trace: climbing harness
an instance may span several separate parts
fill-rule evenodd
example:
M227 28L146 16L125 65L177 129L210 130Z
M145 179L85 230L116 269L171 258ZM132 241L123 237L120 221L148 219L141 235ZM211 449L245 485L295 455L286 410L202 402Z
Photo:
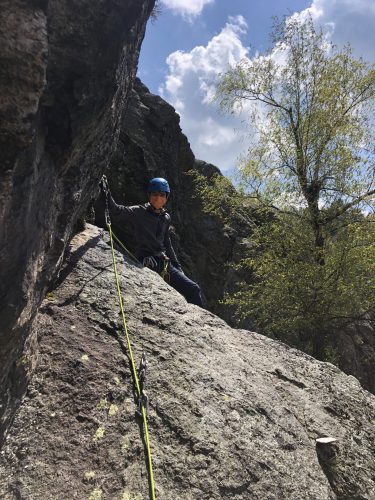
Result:
M170 259L163 252L158 259L153 256L148 256L144 258L142 262L144 267L147 267L159 273L162 278L168 283L170 283L169 266Z
M143 266L152 269L157 269L158 267L158 263L155 257L151 256L150 256L143 258Z
M147 365L145 353L143 353L138 373L136 369L128 330L126 318L124 310L122 296L120 288L113 242L113 233L111 227L111 222L109 212L108 198L109 194L108 185L104 175L102 181L103 190L106 196L105 213L105 219L110 238L113 265L120 308L122 315L124 332L126 337L129 355L131 363L133 378L136 388L138 400L138 409L136 413L143 418L144 437L147 449L151 500L155 500L155 488L152 463L151 450L148 430L147 417L148 398L144 391Z

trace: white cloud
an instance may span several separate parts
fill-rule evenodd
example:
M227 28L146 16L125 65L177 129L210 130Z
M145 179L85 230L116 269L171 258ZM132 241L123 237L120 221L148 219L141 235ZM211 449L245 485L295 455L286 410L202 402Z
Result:
M231 65L248 56L249 49L243 45L241 38L247 31L247 25L245 20L242 16L230 17L222 30L208 42L207 46L197 46L189 52L177 51L169 55L167 59L168 71L165 82L159 89L162 96L173 105L181 116L181 125L191 144L193 151L197 158L213 163L223 170L227 170L234 167L237 158L245 148L242 139L244 132L243 117L233 117L220 115L217 109L217 105L211 102L215 91L215 83L219 73L224 72Z
M181 15L190 19L199 15L200 15L204 7L209 4L214 2L216 0L161 0L161 2L166 8L171 9L173 13Z
M228 67L249 56L249 49L244 44L243 40L248 28L246 21L242 16L230 17L223 29L204 46L197 46L189 52L177 51L170 54L167 59L168 72L165 81L159 88L160 94L173 105L181 116L181 125L190 142L196 157L216 165L223 171L232 169L237 163L237 158L246 151L249 142L248 137L249 130L245 123L246 115L238 116L219 115L216 104L211 103L215 90L215 84L218 74L225 72ZM294 15L304 18L310 13L317 26L322 26L339 47L348 42L352 44L354 56L362 56L370 62L375 61L375 0L312 0L310 8ZM270 56L281 65L286 54L284 49L279 48ZM201 6L204 2L194 2L188 1L180 4ZM167 3L180 3L176 0L162 0Z
M322 26L328 31L333 42L340 47L349 41L352 46L354 55L357 57L361 56L366 60L371 62L375 61L375 0L313 0L311 6L307 9L298 14L304 19L309 12L316 24Z

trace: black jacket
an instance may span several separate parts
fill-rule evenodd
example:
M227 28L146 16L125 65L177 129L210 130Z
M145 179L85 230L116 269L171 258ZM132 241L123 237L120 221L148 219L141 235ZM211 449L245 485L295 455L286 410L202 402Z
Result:
M164 252L169 258L173 266L182 269L179 263L171 243L169 234L171 223L170 215L163 209L157 213L149 203L142 205L128 206L118 205L113 199L111 195L109 198L109 207L110 215L118 224L130 222L133 227L136 245L136 255L138 259L142 261L145 257L152 256L159 257Z

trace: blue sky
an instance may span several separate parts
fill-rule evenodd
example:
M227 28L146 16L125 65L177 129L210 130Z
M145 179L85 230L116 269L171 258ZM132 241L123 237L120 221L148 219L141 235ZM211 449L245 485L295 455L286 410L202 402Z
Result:
M271 43L269 37L273 17L294 14L305 16L308 11L317 25L329 31L333 42L340 46L349 41L356 56L362 56L371 62L375 61L375 0L160 0L163 11L155 23L149 22L140 57L138 75L153 93L160 95L175 108L181 117L181 126L189 141L196 157L216 165L225 173L232 172L240 155L246 152L249 130L244 121L244 117L233 117L220 114L211 100L215 80L218 74L243 57L253 57L256 52L265 52Z
M166 59L169 54L176 50L189 51L198 45L206 45L214 36L218 34L227 21L229 16L243 15L249 26L249 32L247 37L247 45L256 50L265 51L269 45L269 33L272 22L271 17L275 15L280 16L302 10L312 3L308 0L252 0L218 0L205 6L200 15L187 17L182 11L174 11L162 4L162 14L155 23L149 23L145 39L142 46L139 68L139 76L149 87L152 92L157 92L167 70Z

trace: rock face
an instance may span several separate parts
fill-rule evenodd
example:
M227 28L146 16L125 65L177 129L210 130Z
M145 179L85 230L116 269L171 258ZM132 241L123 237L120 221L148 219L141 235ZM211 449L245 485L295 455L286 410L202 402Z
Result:
M246 254L247 247L251 244L251 235L255 216L249 211L238 212L229 225L225 225L217 218L204 212L201 199L190 174L195 171L209 178L220 173L217 167L195 159L187 139L181 131L178 115L172 107L160 97L151 93L137 78L129 100L129 105L123 118L118 146L108 171L112 191L117 202L128 205L143 203L148 179L155 176L165 176L171 182L172 196L168 206L176 229L174 243L185 271L201 285L209 309L234 326L249 328L255 327L250 319L238 324L234 319L232 308L219 303L225 292L236 291L236 283L244 279L242 273L230 266L239 262ZM366 389L375 392L375 343L374 328L370 323L354 328L350 328L337 332L327 340L325 347L335 352L335 362L347 373L356 375ZM114 226L117 234L131 247L132 231ZM102 206L97 205L97 223L103 225ZM315 351L314 356L322 355Z
M345 375L332 365L320 362L283 344L245 330L233 330L223 321L209 312L189 304L156 274L140 268L118 255L118 267L136 364L145 351L148 364L146 387L150 402L148 418L157 497L164 500L245 499L373 499L375 495L374 431L375 397L362 389L355 378ZM0 458L0 497L7 500L19 498L98 498L106 499L148 498L149 492L141 425L134 414L136 407L115 287L110 250L96 228L91 227L74 238L58 287L43 303L31 333L40 345L39 362L27 393L7 435ZM330 444L317 444L315 439L332 436L336 441Z
M340 332L337 332L331 342L334 347L337 359L337 364L344 372L356 376L360 381L363 387L375 394L375 339L374 322L364 321L362 324L352 325L342 329Z
M4 0L0 15L0 228L0 437L12 413L15 401L23 393L28 365L23 362L23 347L30 323L46 291L46 287L56 273L77 218L85 211L116 144L120 120L136 72L138 55L147 20L155 0L78 0L70 3L57 0Z
M236 262L241 254L240 249L252 232L246 213L238 215L238 219L230 226L226 226L217 218L203 211L201 199L190 174L197 172L210 179L214 174L221 174L218 168L210 164L195 159L186 136L182 133L179 122L180 118L172 106L160 97L150 93L146 86L137 78L122 123L120 137L117 150L112 160L108 173L112 193L118 203L129 205L145 202L147 184L150 178L157 176L167 177L171 185L172 195L168 205L175 228L174 244L185 271L200 284L210 309L228 321L232 320L232 311L219 303L226 291L232 289L239 277L227 264ZM132 248L131 232L115 226L116 233ZM103 225L102 207L97 205L97 223Z

